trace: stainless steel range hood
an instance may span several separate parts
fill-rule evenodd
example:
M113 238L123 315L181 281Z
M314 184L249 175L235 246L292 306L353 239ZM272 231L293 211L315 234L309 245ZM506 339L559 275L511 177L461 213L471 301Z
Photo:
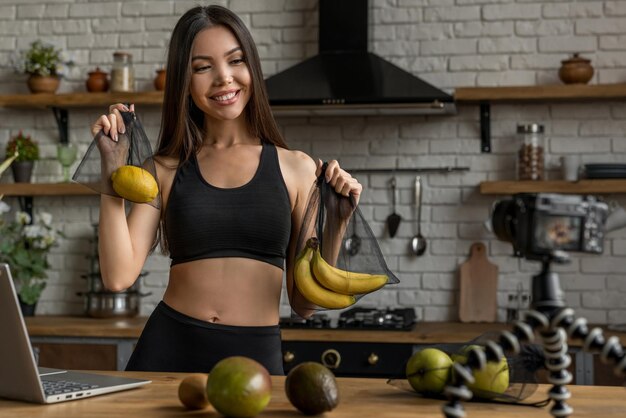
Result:
M266 84L274 115L308 116L313 115L375 115L422 114L450 114L456 111L452 96L378 56L367 51L368 43L368 0L319 0L319 54L266 79Z

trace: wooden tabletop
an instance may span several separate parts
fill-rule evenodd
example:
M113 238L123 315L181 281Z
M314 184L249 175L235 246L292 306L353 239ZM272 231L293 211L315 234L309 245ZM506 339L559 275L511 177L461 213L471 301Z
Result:
M169 373L106 372L112 374L151 379L152 383L137 389L85 399L49 405L37 405L5 400L0 400L0 416L14 418L139 417L146 418L201 416L207 418L217 418L221 416L212 407L199 411L186 411L178 401L177 391L180 380L187 374ZM324 415L329 418L371 418L390 417L398 418L433 417L442 418L441 406L444 401L424 398L403 388L391 385L382 379L348 378L337 378L340 394L340 403L336 409ZM572 396L569 403L574 409L576 418L588 417L623 418L626 414L626 402L625 389L621 387L581 386L569 386ZM548 407L515 406L484 402L469 402L464 404L468 418L496 418L550 417ZM303 417L288 401L284 392L284 377L272 376L272 397L268 407L258 416L263 417ZM544 400L549 386L539 385L538 390L529 400Z
M471 340L488 331L497 331L511 328L509 324L497 323L422 322L418 322L413 330L409 331L346 330L336 329L281 329L282 339L286 341L321 341L354 342L403 343L409 344L464 343ZM138 338L148 318L142 317L115 319L98 319L83 317L49 316L35 316L26 318L27 329L31 337L83 337L106 338ZM617 335L620 339L622 344L626 346L626 333L607 331L606 335ZM581 346L580 342L570 341L571 346Z

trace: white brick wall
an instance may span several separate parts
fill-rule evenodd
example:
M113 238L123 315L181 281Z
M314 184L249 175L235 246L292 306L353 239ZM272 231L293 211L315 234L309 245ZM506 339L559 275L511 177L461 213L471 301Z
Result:
M456 319L458 295L457 266L466 259L471 242L482 241L488 245L490 259L500 266L499 317L504 320L507 296L521 286L527 290L537 265L510 257L510 245L496 240L482 226L494 198L477 193L480 181L513 178L516 146L513 130L518 122L540 122L546 126L548 167L551 178L558 178L558 156L571 153L581 154L583 162L623 162L626 156L626 102L591 103L502 104L492 106L493 153L479 153L478 109L474 106L461 106L457 115L445 117L405 117L285 118L278 119L289 144L321 159L338 158L345 167L362 168L469 166L469 173L423 174L424 195L423 232L429 242L428 252L420 259L408 253L408 242L415 232L412 199L413 175L397 173L399 192L397 211L403 218L396 238L388 238L384 222L390 211L389 175L361 173L358 177L366 187L361 208L379 239L388 263L403 282L362 300L367 305L416 307L419 318L427 320ZM557 84L559 63L575 51L592 60L596 70L592 83L626 82L626 1L474 0L371 0L370 50L449 92L462 86ZM137 89L151 90L154 70L163 65L171 29L179 16L197 1L0 0L0 93L26 93L25 76L14 73L10 65L11 55L37 38L45 39L64 49L77 63L62 82L61 91L83 91L87 72L98 66L109 71L114 50L132 51L137 73ZM83 300L76 292L85 290L92 235L98 212L98 197L35 197L35 207L47 208L68 237L51 254L50 284L38 308L41 314L81 313ZM239 14L255 36L267 76L317 52L317 0L221 0ZM571 264L557 267L568 303L596 323L626 323L626 230L610 233L604 256L574 255ZM40 141L43 160L36 165L36 181L57 181L62 173L54 155L58 136L52 113L45 110L0 109L0 150L20 128ZM169 259L157 254L146 260L143 287L153 295L145 299L141 313L148 314L161 297L167 282ZM70 111L70 138L84 152L90 141L89 123L105 109L91 108ZM158 134L159 113L152 107L139 108L151 139ZM626 196L617 195L606 197L626 206ZM17 208L17 199L5 198ZM1 181L11 181L6 173Z

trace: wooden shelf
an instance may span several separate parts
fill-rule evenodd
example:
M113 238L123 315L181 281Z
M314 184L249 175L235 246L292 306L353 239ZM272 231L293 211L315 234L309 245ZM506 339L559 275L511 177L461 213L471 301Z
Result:
M97 193L91 189L81 184L75 183L0 183L0 195L9 196L46 196L69 195L97 195Z
M626 99L626 83L620 84L582 85L561 85L490 87L474 87L456 88L454 96L456 102L468 102L472 103L481 102L527 102L550 101L581 101L604 100L622 100Z
M139 105L161 105L163 100L163 91L152 91L150 92L116 93L89 93L85 92L61 94L16 94L0 95L0 107L23 108L45 108L49 107L68 108L72 108L88 106L97 106L102 105L107 106L114 103L133 103Z
M480 183L480 193L491 195L498 194L509 195L519 193L551 193L574 194L601 194L626 193L626 179L604 179L600 180L582 180L574 182L564 181L489 181Z

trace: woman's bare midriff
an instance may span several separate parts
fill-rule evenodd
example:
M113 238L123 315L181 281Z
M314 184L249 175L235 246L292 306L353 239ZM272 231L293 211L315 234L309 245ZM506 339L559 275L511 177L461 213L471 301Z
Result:
M236 326L265 326L279 324L279 307L283 277L283 270L270 264L252 259L230 258L202 259L175 265L171 268L168 286L163 298L164 302L177 311L200 320Z

